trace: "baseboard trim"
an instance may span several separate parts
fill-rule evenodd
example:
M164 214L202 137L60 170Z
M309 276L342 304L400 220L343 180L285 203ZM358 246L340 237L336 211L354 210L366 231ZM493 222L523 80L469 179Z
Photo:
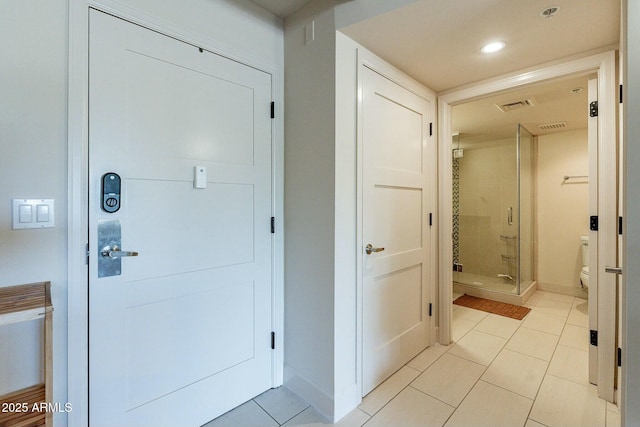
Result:
M545 292L548 292L565 295L583 298L586 299L588 298L588 290L580 287L574 286L568 286L556 284L538 282L538 290Z
M285 364L284 369L284 386L311 405L321 415L329 421L333 422L335 413L334 408L334 399L322 390L314 383L299 373L293 368Z

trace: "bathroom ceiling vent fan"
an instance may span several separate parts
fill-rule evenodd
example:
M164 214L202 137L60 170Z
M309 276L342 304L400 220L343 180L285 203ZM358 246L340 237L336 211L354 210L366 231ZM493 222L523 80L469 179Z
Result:
M553 130L564 129L567 127L567 122L563 121L564 122L558 122L552 123L542 124L538 126L539 129L545 131Z
M511 111L522 108L535 106L533 99L526 99L524 100L519 100L510 102L500 105L496 104L496 105L500 111L505 112Z

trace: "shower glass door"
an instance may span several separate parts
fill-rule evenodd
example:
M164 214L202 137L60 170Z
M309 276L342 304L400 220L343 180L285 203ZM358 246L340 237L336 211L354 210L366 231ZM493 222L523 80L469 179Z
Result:
M518 294L518 230L519 226L518 179L518 141L515 131L510 138L491 136L473 137L462 134L453 137L453 238L454 282L463 285L477 287L486 290Z
M453 228L452 232L453 246L453 280L456 284L519 295L533 279L533 139L532 135L523 127L518 124L512 137L453 135Z

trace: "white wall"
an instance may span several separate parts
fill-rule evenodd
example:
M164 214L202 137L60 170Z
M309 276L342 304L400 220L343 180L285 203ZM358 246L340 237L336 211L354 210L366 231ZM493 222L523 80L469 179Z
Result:
M357 305L357 265L359 261L357 235L357 165L356 160L357 128L357 51L362 47L335 29L343 11L349 3L334 8L325 0L311 2L285 20L285 137L286 143L285 166L285 209L286 213L285 248L285 320L285 385L308 401L328 419L338 420L357 406L362 397L358 380ZM313 22L315 30L315 40L305 45L305 29ZM385 7L374 7L360 12L365 16Z
M334 283L335 143L335 31L333 8L326 6L323 1L314 1L299 10L285 21L285 151L285 385L311 403L328 418L333 418L334 373ZM305 45L305 26L314 22L315 40Z
M357 336L357 323L355 315L357 308L357 273L356 268L360 258L358 251L360 245L357 239L357 178L356 174L357 138L357 50L362 47L339 31L336 35L336 98L335 119L336 123L335 142L335 290L335 352L334 356L335 394L335 414L337 419L348 412L361 401L361 390L355 369L358 351L353 339Z
M286 20L285 28L286 76L286 170L285 174L286 250L285 284L286 288L286 328L285 385L306 399L328 419L338 419L350 412L362 399L357 377L356 314L357 307L356 278L357 255L356 250L356 160L357 44L335 30L335 9L328 8L326 1L316 1L309 4ZM314 21L315 40L305 46L304 27Z
M286 248L285 286L286 290L286 324L285 385L308 401L327 418L337 420L355 408L362 398L357 374L356 315L357 306L356 277L357 256L356 251L356 166L357 44L336 30L335 9L327 8L326 1L314 1L287 19L285 24L286 80L285 90L286 166L285 178ZM315 41L305 45L305 26L314 21Z
M582 296L579 279L582 263L580 236L588 236L589 211L588 206L588 179L579 179L563 180L564 175L589 175L587 129L563 132L538 137L538 152L536 176L537 198L536 216L537 220L537 281L546 289L562 293L570 293Z
M333 0L337 3L342 3L337 6L336 11L336 29L341 29L349 25L357 23L365 20L402 7L415 2L419 0L387 0L383 1L373 0Z
M52 284L52 299L54 307L54 399L59 402L66 403L67 347L66 321L67 181L66 155L67 141L66 117L67 101L67 5L66 1L21 0L0 2L0 40L2 56L0 63L0 209L0 287L49 280ZM41 361L41 321L34 321L0 329L0 394L37 383L42 382ZM38 230L11 230L11 198L55 198L55 228ZM55 420L58 426L65 423L65 415L58 415Z

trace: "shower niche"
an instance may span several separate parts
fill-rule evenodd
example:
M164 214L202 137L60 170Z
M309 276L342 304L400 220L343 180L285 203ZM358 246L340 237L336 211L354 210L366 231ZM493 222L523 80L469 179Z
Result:
M533 187L534 137L523 127L517 124L513 131L513 136L508 138L503 137L454 135L452 157L453 169L453 276L454 292L468 294L523 305L527 295L527 290L533 290L533 223Z

